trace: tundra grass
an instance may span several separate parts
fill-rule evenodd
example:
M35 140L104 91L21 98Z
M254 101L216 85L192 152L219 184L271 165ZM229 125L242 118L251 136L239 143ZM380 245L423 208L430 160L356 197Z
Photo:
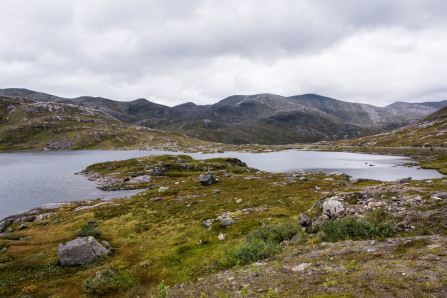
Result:
M323 181L324 176L312 175L308 181L287 182L283 174L266 173L232 163L223 158L200 161L196 161L187 156L169 156L165 155L117 162L93 165L87 169L103 174L117 173L124 177L134 172L140 172L153 166L170 164L166 173L175 172L183 175L154 176L151 184L167 187L172 191L158 192L158 188L143 191L129 199L118 199L95 208L75 211L76 205L68 205L57 210L55 215L44 222L29 223L27 230L17 231L19 224L12 225L14 237L0 236L0 247L7 246L6 250L0 253L0 295L65 296L78 296L82 294L82 283L103 269L109 268L117 274L128 276L132 283L126 290L118 288L110 295L120 295L121 291L131 292L134 288L143 287L150 293L163 279L167 285L192 281L229 267L225 253L241 244L249 233L258 229L264 224L275 225L298 220L299 213L307 210L326 192L334 191L337 187L331 185L335 181ZM98 240L107 240L115 250L106 260L86 266L74 267L61 267L58 262L57 251L58 244L74 239L74 234L83 228L89 220L96 220L101 233ZM228 210L236 223L224 228L216 220L208 231L201 223L207 219L214 219ZM214 173L219 177L219 183L209 186L202 186L197 178L205 169ZM220 234L226 234L226 240L217 240ZM211 194L214 189L220 190L218 194ZM317 184L320 189L315 191Z

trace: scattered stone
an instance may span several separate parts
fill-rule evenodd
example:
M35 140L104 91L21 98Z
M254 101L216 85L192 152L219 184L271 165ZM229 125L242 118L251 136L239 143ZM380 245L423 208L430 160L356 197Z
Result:
M431 180L426 180L425 182L426 184L430 184L431 185L435 183Z
M225 218L221 220L221 226L224 227L229 226L235 223L233 219L231 218Z
M160 193L167 192L165 191L169 190L169 187L165 187L161 186L158 191Z
M303 263L293 268L292 269L293 272L300 272L304 271L307 267L311 266L311 263Z
M211 194L215 195L216 194L220 193L220 190L216 189L212 191Z
M311 223L311 219L306 214L302 213L300 213L299 216L299 221L300 225L305 226L305 227L310 225Z
M94 220L89 220L86 225L86 226L93 227L97 227L98 225L98 223Z
M323 213L331 218L336 218L341 217L344 215L345 209L343 205L339 200L338 202L338 197L328 198L322 205L323 211Z
M82 265L92 261L103 255L107 255L108 253L107 249L97 242L97 241L94 237L90 236L91 237L84 237L75 239L64 244L60 244L58 248L58 255L60 262L62 266L67 266Z
M205 228L209 228L215 220L213 219L209 219L204 221L203 220L203 225Z
M0 250L0 252L2 252L6 251L6 249L8 248L4 247Z
M408 178L400 178L395 181L396 184L400 184L411 183L409 182L413 179L410 177L406 177Z
M306 181L308 181L308 178L306 177L301 177L299 180L303 182Z
M83 210L95 208L103 205L109 204L112 202L102 202L94 205L86 206L82 206L78 207L73 210L74 212L78 211ZM73 215L77 215L74 213L73 213Z
M218 235L218 240L223 241L226 239L226 234L222 233Z
M56 214L57 213L51 212L47 212L49 213L38 214L40 215L35 216L33 221L36 222L37 222L50 217Z
M110 243L106 240L102 240L101 243L106 249L110 249L111 247Z
M231 176L231 174L229 173L224 173L222 176L226 178L232 177Z
M234 198L236 199L235 202L239 204L243 202L242 199L238 198Z
M211 185L218 182L218 180L216 176L212 174L202 174L199 176L199 180L201 184L206 186Z
M21 225L19 228L20 231L25 229L28 227L26 225L22 224Z

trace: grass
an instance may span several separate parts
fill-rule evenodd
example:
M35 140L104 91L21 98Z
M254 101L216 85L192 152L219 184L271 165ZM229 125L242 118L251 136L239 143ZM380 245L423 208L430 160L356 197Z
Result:
M309 209L322 195L318 192L312 191L317 183L322 191L333 191L332 181L323 181L317 174L310 181L282 184L285 179L282 174L261 173L257 175L256 170L228 163L223 159L197 161L185 156L157 156L95 166L91 168L105 174L117 171L123 176L157 165L159 161L171 165L166 172L179 171L180 164L190 165L182 171L183 175L174 177L154 176L151 183L178 190L174 192L158 193L157 189L145 190L129 199L117 199L111 204L75 212L76 205L68 205L56 210L59 221L45 226L30 222L29 229L16 235L18 239L29 236L33 239L12 241L0 236L0 246L5 245L9 248L0 254L0 295L19 295L25 286L36 285L35 295L40 296L50 296L56 294L72 297L82 295L82 281L95 276L101 270L109 266L118 276L122 272L132 277L132 287L124 291L132 292L134 288L143 287L144 291L156 293L157 286L163 279L166 286L193 280L198 277L214 273L231 265L227 261L225 252L233 250L248 239L251 231L259 239L272 239L277 243L293 236L297 227L286 223L297 223L299 213ZM88 266L68 268L57 266L57 245L76 238L75 233L90 234L96 230L83 228L93 217L100 227L101 237L109 241L114 250L107 260ZM215 218L227 210L235 215L235 224L225 228L217 221L212 224L210 232L201 223L207 219ZM197 179L205 167L213 167L219 181L216 185L202 186ZM24 264L33 264L33 272L41 277L40 281L34 279ZM276 244L269 248L263 247L267 255L279 251ZM260 211L242 213L244 208L260 208ZM226 233L226 241L217 240L220 233ZM257 179L245 180L246 175L257 176ZM222 177L225 171L233 174L228 178ZM260 230L260 221L269 224ZM216 187L221 191L217 194L210 194ZM236 203L235 197L242 199L242 203ZM266 210L260 207L269 206Z

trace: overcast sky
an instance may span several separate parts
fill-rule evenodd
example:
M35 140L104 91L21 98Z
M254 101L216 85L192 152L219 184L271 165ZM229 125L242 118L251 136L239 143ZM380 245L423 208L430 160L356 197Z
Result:
M382 106L397 101L437 101L447 99L447 1L441 0L319 0L300 1L284 0L224 0L208 1L180 0L138 1L88 0L82 1L0 0L0 88L20 87L66 97L74 97L83 95L100 96L118 100L129 100L144 98L170 106L190 101L200 104L210 104L234 94L272 93L287 96L309 93L314 93L348 101L367 103Z

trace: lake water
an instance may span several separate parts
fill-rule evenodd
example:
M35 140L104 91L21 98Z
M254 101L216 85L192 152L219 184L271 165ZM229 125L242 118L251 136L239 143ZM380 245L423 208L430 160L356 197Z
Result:
M95 183L87 180L83 175L74 175L91 164L104 161L119 160L163 153L180 154L179 152L147 151L46 151L42 152L0 153L0 219L10 215L36 207L46 203L100 198L109 199L132 194L138 191L126 191L108 192L97 189ZM197 153L187 154L197 159L202 159L214 157L237 157L252 167L265 171L278 172L315 171L322 169L327 172L344 172L354 177L368 178L389 181L404 177L411 177L415 179L430 179L443 177L435 170L419 170L414 167L410 168L396 165L411 161L404 157L332 152L319 152L292 150L286 151L254 154L235 152L228 152L220 154L203 154Z

